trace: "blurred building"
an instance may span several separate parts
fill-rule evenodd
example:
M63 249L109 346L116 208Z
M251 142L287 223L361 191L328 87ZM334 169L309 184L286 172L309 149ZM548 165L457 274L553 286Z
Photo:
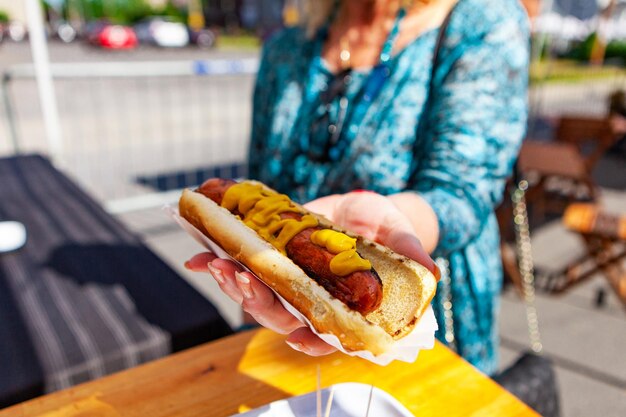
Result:
M246 28L255 28L265 30L281 26L283 22L283 9L285 1L283 0L242 0L240 12L242 26Z
M561 15L568 15L573 16L581 20L589 19L596 15L600 8L597 0L554 0L554 10Z
M236 29L241 28L254 31L262 35L269 33L283 25L283 11L286 3L292 2L295 0L203 0L204 11L207 24L211 26L217 26L224 27L228 29Z

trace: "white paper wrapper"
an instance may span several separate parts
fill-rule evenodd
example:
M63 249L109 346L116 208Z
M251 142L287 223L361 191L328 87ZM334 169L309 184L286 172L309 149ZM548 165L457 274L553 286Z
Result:
M368 351L361 351L349 352L343 349L339 340L335 335L318 333L309 320L278 294L275 293L285 308L299 320L304 323L317 335L327 343L350 356L357 356L383 366L395 360L407 362L415 362L420 350L433 348L435 341L434 333L438 328L433 311L430 306L409 335L395 342L391 349L383 354L376 356ZM220 258L233 260L243 268L249 271L246 267L231 257L219 246L179 215L178 210L170 206L165 206L164 210L190 235L201 245L214 253Z

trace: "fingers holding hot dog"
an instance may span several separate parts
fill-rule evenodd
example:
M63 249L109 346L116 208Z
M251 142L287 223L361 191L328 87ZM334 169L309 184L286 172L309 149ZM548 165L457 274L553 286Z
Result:
M203 252L195 255L187 261L185 262L184 266L188 269L195 272L209 272L208 264L218 258L215 254L211 252Z
M221 290L235 302L241 304L243 299L243 295L236 284L235 277L235 272L239 270L237 265L230 261L219 259L216 255L211 252L203 252L194 256L185 263L185 267L190 270L196 272L207 272L213 277L218 284Z
M259 324L276 332L282 334L288 334L305 325L287 311L269 288L250 273L248 272L237 273L235 275L236 283L243 296L242 308L254 318Z
M294 349L312 356L321 356L333 353L338 349L326 343L316 335L307 327L301 327L290 334L286 341L286 343Z
M252 273L244 271L234 262L218 258L211 252L205 252L196 255L185 263L185 267L195 272L208 272L217 282L221 290L235 302L241 305L243 310L250 314L258 323L281 334L288 334L304 325L285 309L270 289L256 278Z

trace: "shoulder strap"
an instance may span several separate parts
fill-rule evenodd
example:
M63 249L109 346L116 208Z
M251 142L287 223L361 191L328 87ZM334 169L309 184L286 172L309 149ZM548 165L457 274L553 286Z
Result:
M431 102L434 90L434 80L436 71L438 67L438 64L441 47L445 39L446 34L452 14L458 2L458 0L450 9L447 14L441 25L440 25L433 53L431 73L429 84L429 89L427 94L424 112L427 112ZM423 114L418 124L417 131L419 137L419 133L423 127L422 124L424 120ZM415 170L419 169L416 164L410 177L410 178L414 178ZM408 180L407 187L410 187L412 179Z
M433 54L432 62L433 62L431 74L431 88L434 78L435 72L438 66L439 56L440 50L446 35L447 30L453 11L458 3L458 2L451 7L446 16L439 29L437 38Z

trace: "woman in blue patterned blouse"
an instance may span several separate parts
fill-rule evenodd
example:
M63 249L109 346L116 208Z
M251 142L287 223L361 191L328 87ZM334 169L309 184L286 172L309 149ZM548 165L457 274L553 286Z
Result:
M344 225L379 241L434 268L426 252L445 260L450 274L456 348L463 357L489 375L497 371L497 318L502 277L499 247L499 234L494 213L524 134L527 113L528 21L518 0L457 0L404 1L396 0L310 0L311 10L306 26L285 30L271 38L264 48L255 91L249 177L260 180ZM333 350L291 319L268 291L247 273L234 276L234 266L217 259L209 266L225 291L261 323L282 333L291 333L287 343L314 356ZM439 292L433 304L441 329L444 329L442 301ZM438 54L434 53L442 23L449 17ZM208 258L200 256L188 264L202 270Z

